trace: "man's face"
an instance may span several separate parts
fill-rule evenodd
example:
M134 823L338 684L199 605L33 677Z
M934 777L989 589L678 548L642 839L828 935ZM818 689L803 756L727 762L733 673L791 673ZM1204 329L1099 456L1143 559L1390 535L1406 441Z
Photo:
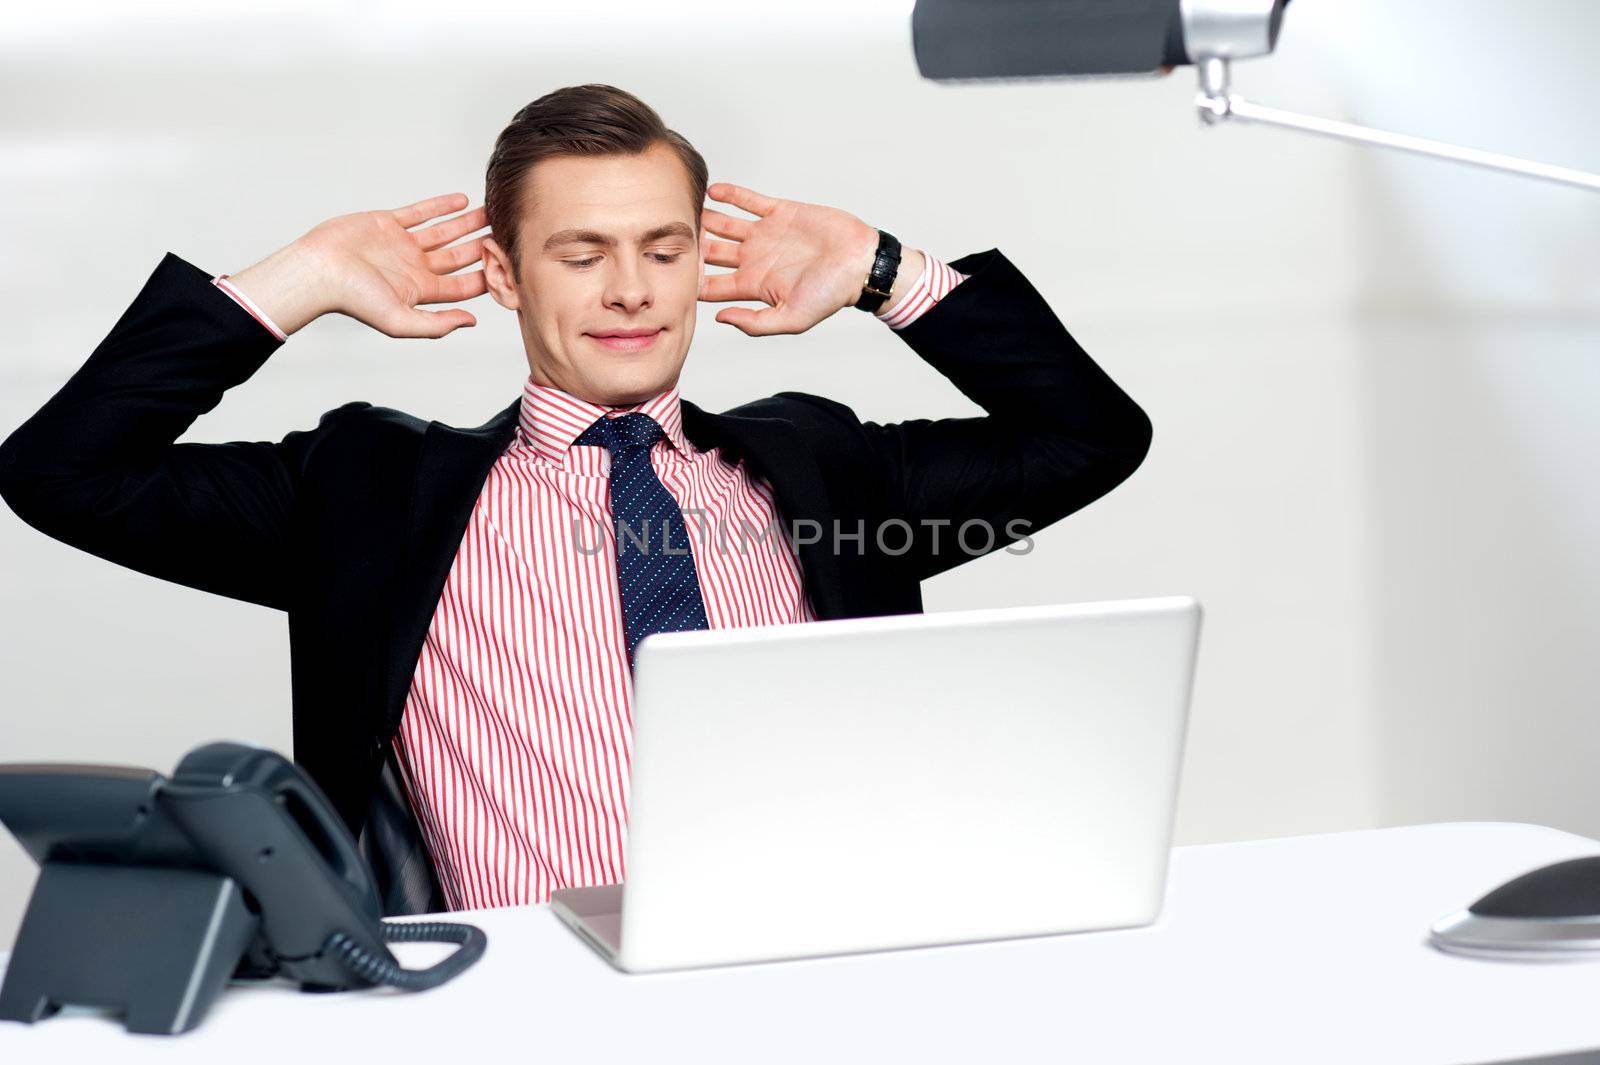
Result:
M692 337L704 264L698 205L690 206L686 169L669 147L657 143L642 154L595 157L563 156L537 162L525 179L520 232L521 270L513 279L509 258L492 237L485 242L486 282L500 305L516 310L533 380L601 405L629 407L676 385ZM634 339L601 339L617 332L646 333Z

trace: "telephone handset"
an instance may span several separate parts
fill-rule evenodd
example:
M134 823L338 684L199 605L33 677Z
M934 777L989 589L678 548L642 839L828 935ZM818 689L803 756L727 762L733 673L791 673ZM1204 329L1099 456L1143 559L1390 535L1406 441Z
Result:
M150 770L80 765L0 765L0 819L42 868L0 990L0 1019L36 1021L68 1003L123 1009L129 1031L176 1033L194 1028L225 980L286 976L309 990L333 990L382 985L417 991L443 983L480 958L487 942L479 929L457 924L383 922L379 899L351 836L316 783L276 752L236 743L212 743L188 753L169 780ZM455 942L461 947L429 970L403 970L385 944L398 941Z

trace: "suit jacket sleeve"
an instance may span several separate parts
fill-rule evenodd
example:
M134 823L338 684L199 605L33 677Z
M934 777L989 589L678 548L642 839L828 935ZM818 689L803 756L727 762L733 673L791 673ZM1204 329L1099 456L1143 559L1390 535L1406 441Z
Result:
M854 438L850 453L869 456L876 468L873 480L885 494L884 512L900 516L912 528L885 531L883 538L893 555L884 562L906 565L919 580L1024 538L1106 494L1139 467L1151 444L1151 421L1074 340L1041 295L1000 251L992 249L956 259L949 266L968 276L921 317L896 334L987 413L978 417L909 420L893 423L859 422L845 406L821 400L835 430L818 439ZM963 524L977 523L960 536Z
M317 429L294 431L278 442L174 443L196 418L215 407L227 389L248 379L282 343L192 264L168 252L133 302L85 363L47 403L0 444L0 495L25 522L47 535L122 566L202 590L287 610L292 587L291 532L297 485L312 451L342 417L368 404L352 403L324 415Z

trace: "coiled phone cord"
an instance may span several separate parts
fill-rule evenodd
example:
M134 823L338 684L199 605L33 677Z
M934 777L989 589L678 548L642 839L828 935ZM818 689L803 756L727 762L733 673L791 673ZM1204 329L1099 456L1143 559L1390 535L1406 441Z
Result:
M342 932L335 932L329 939L325 949L332 951L351 973L371 984L388 986L411 991L431 989L451 979L479 960L486 947L488 937L479 929L470 925L435 922L385 922L381 925L385 942L438 942L459 944L458 949L436 964L420 971L405 969L390 961L370 954Z

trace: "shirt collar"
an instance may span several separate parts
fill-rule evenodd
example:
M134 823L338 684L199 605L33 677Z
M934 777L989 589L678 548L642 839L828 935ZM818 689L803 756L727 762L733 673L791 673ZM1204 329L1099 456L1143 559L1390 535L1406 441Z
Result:
M555 465L564 465L572 443L580 434L602 416L639 412L648 415L660 425L668 442L685 457L696 452L683 432L679 391L676 385L641 403L625 407L611 407L588 402L559 389L534 383L531 373L524 383L518 415L517 443L533 450L540 459Z

